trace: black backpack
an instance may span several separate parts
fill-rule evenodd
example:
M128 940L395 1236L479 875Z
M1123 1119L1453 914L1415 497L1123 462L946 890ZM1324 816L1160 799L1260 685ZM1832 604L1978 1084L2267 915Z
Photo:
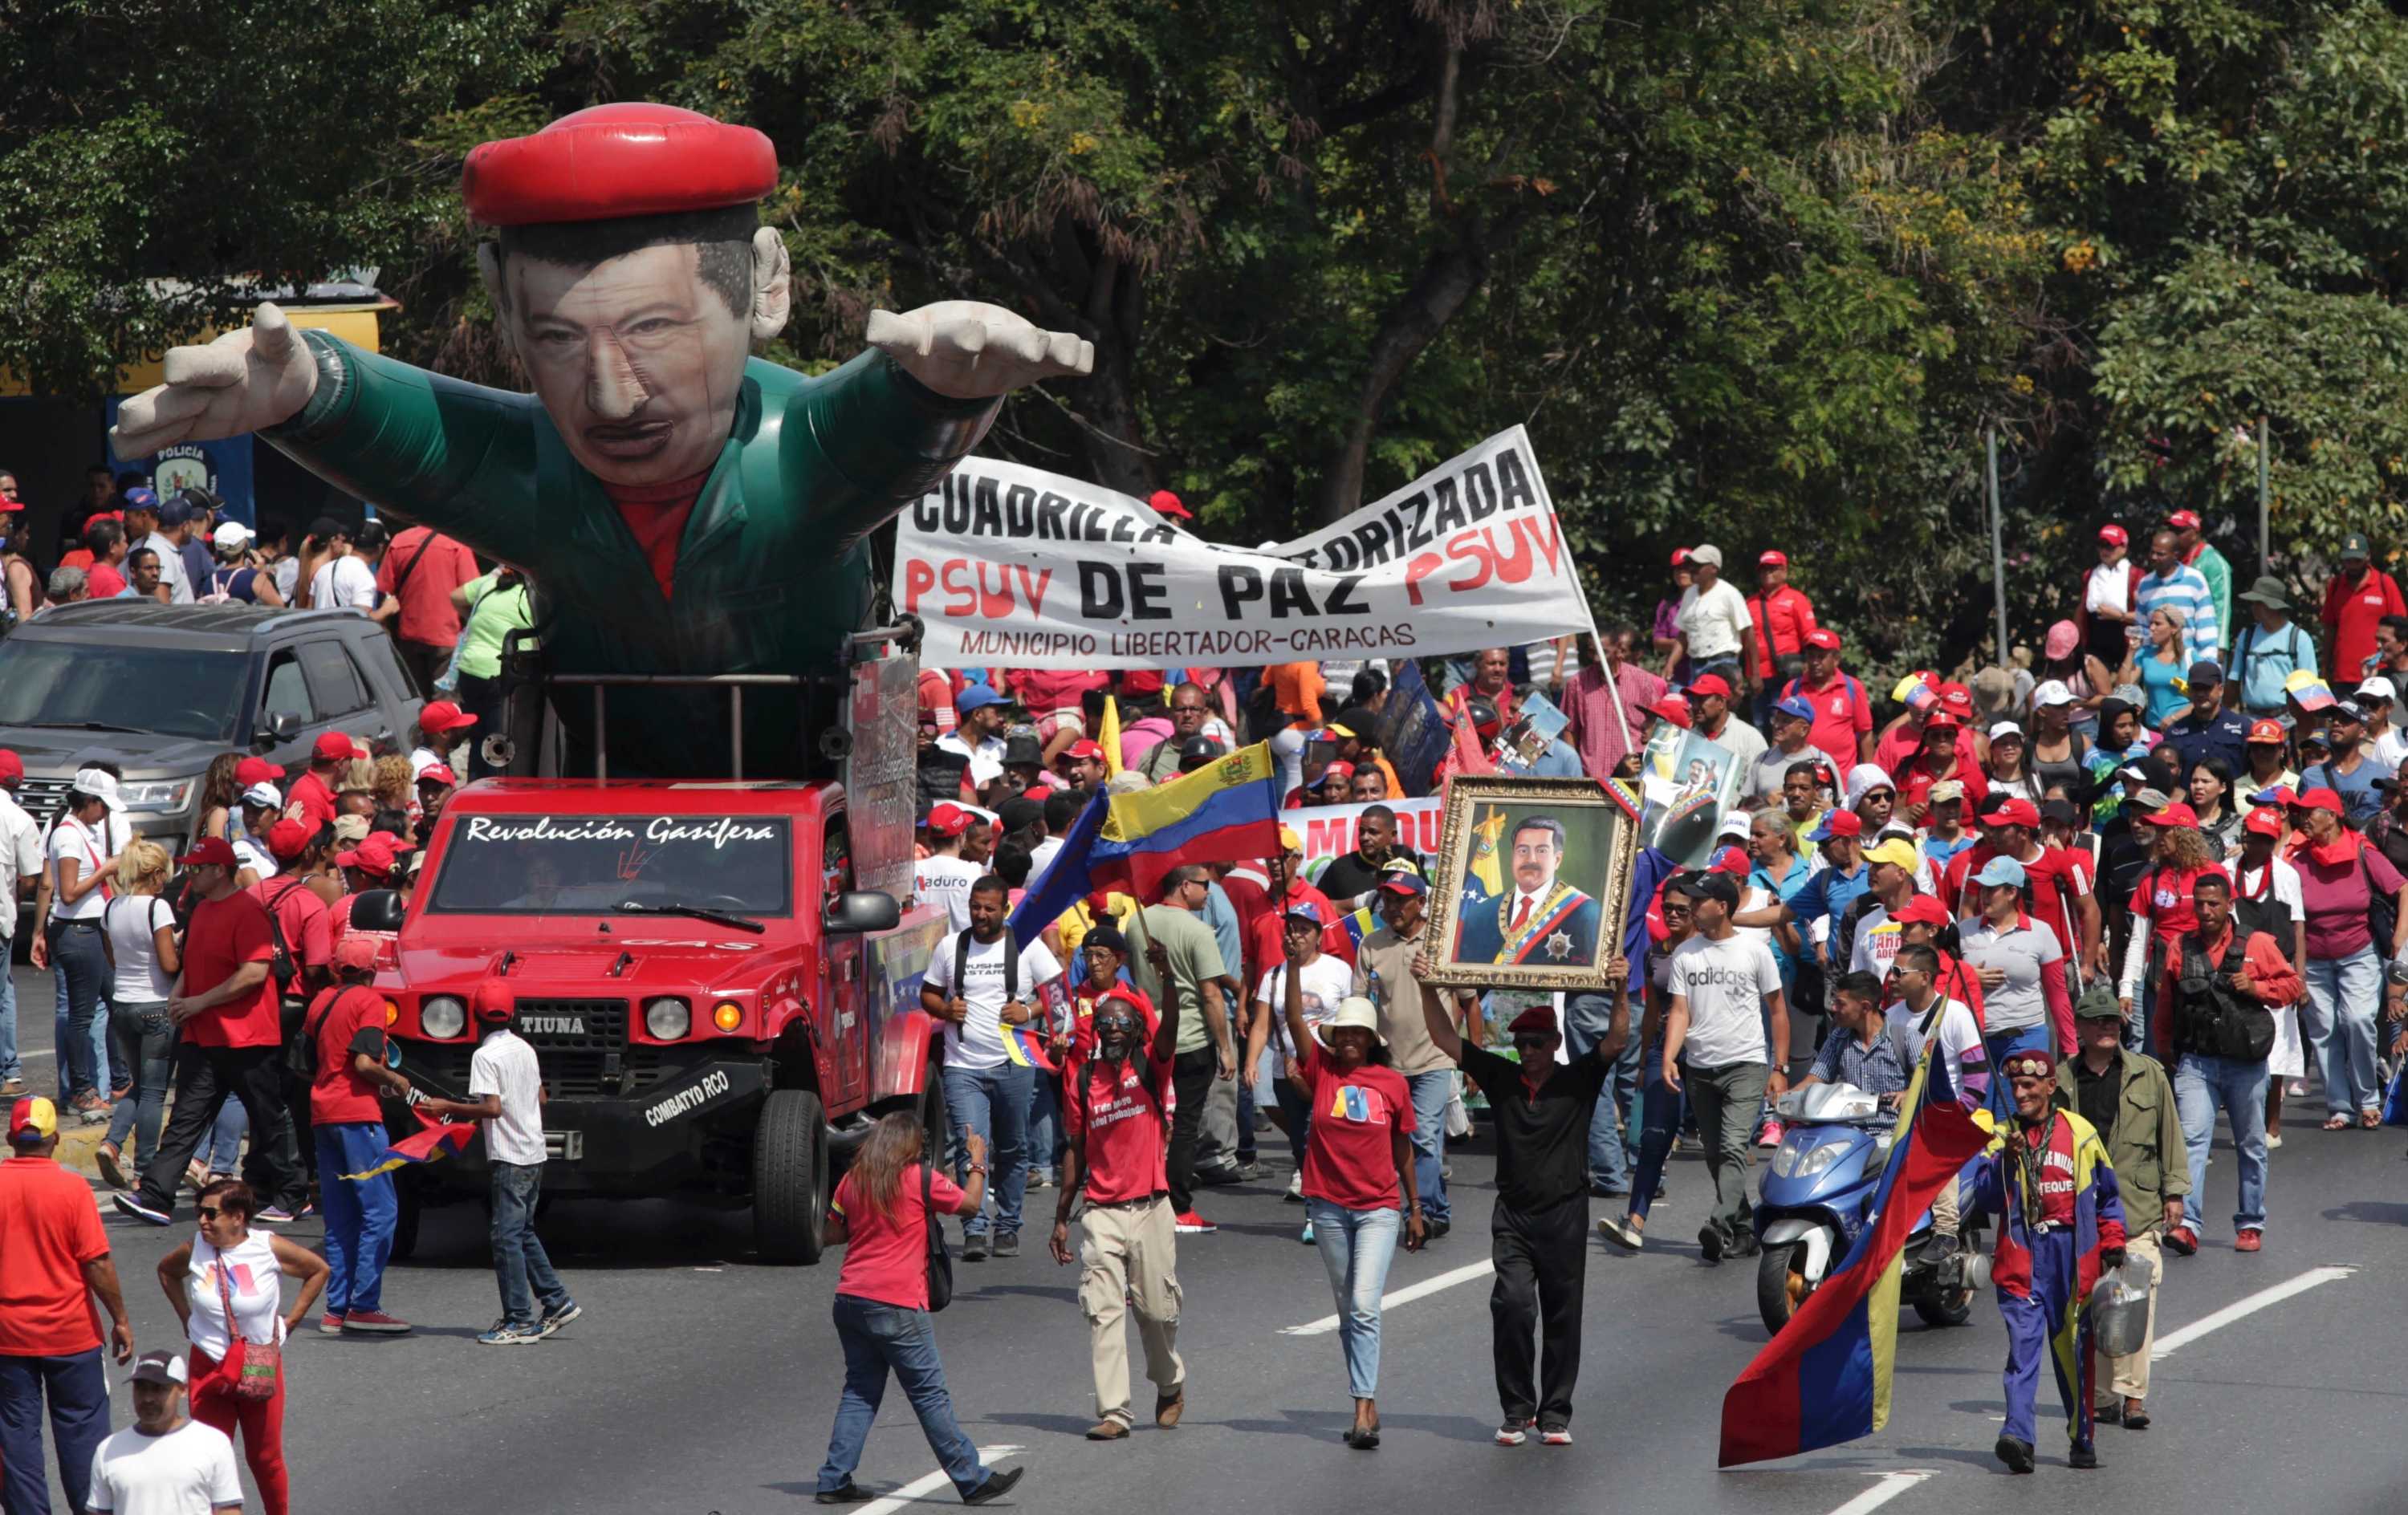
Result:
M1870 888L1852 901L1843 912L1834 929L1835 946L1831 958L1834 974L1846 974L1852 962L1854 938L1862 918L1882 905L1879 897Z
M1004 961L1007 1004L1018 998L1019 978L1019 957L1016 939L1008 929L1000 938L1004 946ZM952 986L954 994L963 994L971 932L966 929L955 936Z

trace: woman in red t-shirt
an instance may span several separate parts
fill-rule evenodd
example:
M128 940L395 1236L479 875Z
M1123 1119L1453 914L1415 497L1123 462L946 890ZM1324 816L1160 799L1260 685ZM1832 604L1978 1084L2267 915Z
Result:
M1380 1429L1375 1399L1380 1357L1381 1305L1386 1275L1401 1231L1407 1251L1419 1251L1426 1235L1413 1176L1413 1107L1407 1084L1390 1063L1370 1000L1349 995L1320 1027L1308 1027L1302 1009L1300 961L1312 944L1299 936L1284 945L1289 961L1283 1008L1292 1045L1301 1050L1300 1079L1312 1123L1312 1139L1304 1157L1302 1190L1338 1309L1339 1331L1356 1410L1346 1442L1357 1451L1377 1448Z
M2176 801L2151 814L2134 816L2134 824L2150 837L2150 865L2138 881L2128 908L2132 924L2118 988L2128 1025L2137 1022L2143 1033L2142 1049L2169 1062L2156 1011L2167 948L2199 924L2192 898L2195 879L2208 871L2230 879L2214 859L2187 803Z
M955 1215L978 1214L984 1194L985 1144L975 1133L963 1137L969 1159L966 1189L923 1162L924 1134L917 1117L896 1112L880 1120L831 1198L822 1236L825 1245L846 1245L832 1311L845 1363L845 1382L816 1490L824 1501L869 1499L852 1480L891 1374L900 1380L932 1449L966 1501L994 1498L1020 1480L1022 1468L997 1474L985 1467L954 1417L930 1322L928 1283L929 1207Z

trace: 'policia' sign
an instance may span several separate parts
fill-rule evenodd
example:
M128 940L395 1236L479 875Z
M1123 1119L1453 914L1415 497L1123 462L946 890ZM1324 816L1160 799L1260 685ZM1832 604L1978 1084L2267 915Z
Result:
M1257 551L1196 539L1138 500L1097 486L1010 464L969 458L900 518L894 590L897 606L924 620L923 665L1080 669L1177 666L1187 663L1267 664L1320 658L1452 654L1594 629L1590 612L1525 430L1515 426L1318 533Z

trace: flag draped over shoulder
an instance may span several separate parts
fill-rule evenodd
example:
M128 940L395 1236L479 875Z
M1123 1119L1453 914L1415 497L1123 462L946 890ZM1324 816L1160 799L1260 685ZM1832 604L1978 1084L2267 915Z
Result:
M1989 1141L1989 1130L1949 1092L1952 1080L1931 1079L1932 1050L1928 1047L1909 1089L1902 1123L1876 1193L1870 1219L1847 1254L1727 1389L1723 1405L1718 1466L1728 1466L1789 1456L1871 1435L1885 1424L1888 1413L1905 1239L1941 1190Z
M1010 931L1024 948L1067 908L1099 887L1124 891L1141 903L1156 898L1163 875L1182 864L1251 861L1279 856L1280 766L1266 742L1256 744L1186 775L1138 793L1097 793L1069 830L1046 872L1034 881L1010 917Z
M463 1151L476 1134L477 1122L446 1123L439 1122L421 1111L412 1110L421 1129L389 1145L380 1161L363 1172L339 1175L345 1179L365 1180L408 1165L428 1163Z

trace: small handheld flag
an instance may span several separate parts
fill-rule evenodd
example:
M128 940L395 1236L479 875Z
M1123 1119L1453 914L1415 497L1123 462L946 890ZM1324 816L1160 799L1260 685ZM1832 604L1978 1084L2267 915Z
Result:
M380 1162L363 1172L339 1175L345 1179L366 1180L408 1165L430 1163L464 1151L477 1132L476 1122L450 1123L439 1122L421 1111L412 1110L420 1124L420 1130L388 1146Z

